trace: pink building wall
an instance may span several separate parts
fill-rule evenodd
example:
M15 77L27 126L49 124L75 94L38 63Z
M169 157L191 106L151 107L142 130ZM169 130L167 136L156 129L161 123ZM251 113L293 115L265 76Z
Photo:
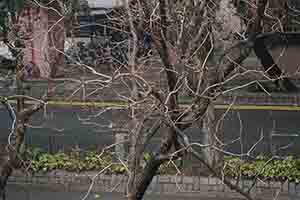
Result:
M33 5L25 7L19 14L17 21L17 25L19 32L24 40L25 47L23 50L23 55L24 73L27 78L35 78L42 79L49 78L53 78L57 75L58 68L62 66L64 62L64 54L63 56L65 36L64 29L64 21L62 16L55 11L45 7L41 7Z

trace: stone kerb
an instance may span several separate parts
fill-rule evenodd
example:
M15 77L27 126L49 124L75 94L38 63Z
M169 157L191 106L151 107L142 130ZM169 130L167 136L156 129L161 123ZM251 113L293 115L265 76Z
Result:
M28 174L24 175L19 172L15 173L9 180L9 184L31 185L41 187L46 187L62 189L66 191L87 191L92 183L93 185L92 191L99 192L120 192L122 193L126 191L127 177L123 175L102 175L96 176L97 172L73 173L58 171L57 172L47 173L46 174L40 173L33 175ZM170 176L160 175L154 178L147 191L147 193L170 194L176 193L182 195L197 195L211 197L220 196L234 198L241 197L240 195L223 184L222 181L214 177L204 177ZM292 195L300 198L300 186L294 183L284 182L266 182L258 181L254 188L252 190L253 195L257 196L258 195L266 197L265 200L277 193L284 195ZM252 180L241 180L238 184L246 190L252 185Z

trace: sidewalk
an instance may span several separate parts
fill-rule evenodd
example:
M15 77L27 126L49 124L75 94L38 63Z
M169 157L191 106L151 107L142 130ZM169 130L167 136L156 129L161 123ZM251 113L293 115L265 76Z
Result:
M58 191L56 191L50 188L47 189L35 188L27 186L18 186L9 184L7 188L8 189L7 194L8 200L55 200L82 200L87 193L87 191L83 192ZM243 200L239 198L233 198L227 199L223 197L216 197L202 196L190 194L189 196L185 195L186 196L178 195L145 195L144 200L221 200L219 199L226 200ZM124 195L120 193L98 192L93 192L84 200L128 200Z

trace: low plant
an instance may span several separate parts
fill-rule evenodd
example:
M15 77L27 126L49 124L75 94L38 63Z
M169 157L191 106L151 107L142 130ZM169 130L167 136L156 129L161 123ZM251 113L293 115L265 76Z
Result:
M279 181L283 181L288 180L292 182L299 183L300 181L300 159L291 156L283 159L278 159L270 158L262 156L258 156L255 160L249 161L243 160L239 158L233 157L229 157L225 158L225 164L224 171L225 175L236 178L241 176L252 179L250 178L258 177L264 179L269 179Z
M25 158L26 162L29 169L32 173L43 172L48 172L58 170L62 170L70 172L94 171L98 171L110 166L106 171L107 174L122 174L126 173L126 160L125 163L121 163L116 159L114 158L113 154L109 153L100 153L95 151L79 152L78 151L74 152L73 151L68 153L60 152L53 154L48 153L44 152L40 149L31 149L26 151ZM175 165L167 163L161 167L159 173L168 174L175 172ZM146 162L150 159L150 154L146 153L144 156L144 161Z

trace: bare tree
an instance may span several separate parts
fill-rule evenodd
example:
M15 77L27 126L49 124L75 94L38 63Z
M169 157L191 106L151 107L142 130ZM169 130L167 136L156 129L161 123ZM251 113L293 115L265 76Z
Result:
M210 162L204 159L195 151L184 132L190 126L203 120L204 116L213 100L222 93L221 87L231 75L236 66L240 64L250 53L251 43L255 42L256 35L262 32L261 24L267 1L259 1L257 7L256 16L247 31L249 35L248 39L238 44L238 54L228 56L228 61L219 68L215 66L209 66L208 60L212 55L215 43L213 31L219 29L215 27L216 21L215 17L221 1L179 1L173 2L161 0L162 1L139 1L134 3L131 7L127 5L127 9L133 9L136 13L132 16L132 11L127 13L130 24L134 24L134 21L139 21L143 30L148 30L152 34L158 57L158 61L165 73L166 85L165 95L157 91L157 88L150 88L148 95L155 98L158 103L157 111L162 117L162 121L167 127L164 138L158 151L154 153L139 177L136 181L135 187L129 189L128 199L142 199L145 192L162 163L180 157L186 151L192 154L211 170L216 176L221 177L221 172L215 169L214 162ZM186 109L180 108L179 97L184 94L188 90L192 100L192 104ZM217 134L212 131L208 137L215 138L212 143L207 144L209 148L216 148L220 145ZM240 192L250 199L251 197L225 179L224 182L234 189ZM139 31L131 25L130 30L136 35ZM131 172L136 168L130 168ZM133 18L138 15L138 19ZM141 154L134 154L138 156Z
M13 96L5 97L1 97L1 102L6 108L9 114L12 123L11 128L11 132L9 133L8 142L6 150L7 150L7 155L5 159L1 164L0 189L0 195L3 200L5 200L5 188L7 184L8 179L12 174L14 169L20 168L22 165L22 153L24 153L24 141L26 130L26 125L30 119L30 117L44 107L45 103L43 100L38 100L38 102L31 106L27 107L25 105L25 99L27 98L24 92L24 87L22 81L22 71L19 63L16 71L16 80L17 94ZM10 100L16 100L17 104L16 111L15 110L9 101ZM33 99L29 97L30 101ZM19 54L15 56L20 56ZM17 62L20 63L20 60Z
M220 6L226 5L226 1L161 1L137 1L127 7L127 16L130 24L130 28L133 38L146 30L150 32L153 38L154 50L157 54L157 61L165 75L166 89L151 87L146 94L146 98L152 97L158 102L157 111L162 118L162 122L167 128L164 132L164 139L161 143L159 150L154 153L134 185L130 185L128 199L142 199L146 190L162 163L181 157L186 152L192 154L216 176L220 178L231 188L239 192L247 198L252 199L251 195L237 186L233 185L226 177L222 177L221 171L216 166L216 161L204 159L193 147L184 131L189 127L204 120L208 130L208 144L204 145L197 144L207 150L220 152L222 144L220 136L210 124L213 120L209 107L216 98L224 93L223 85L239 74L234 74L235 68L245 60L253 49L265 68L266 74L274 80L278 87L282 87L277 82L282 82L283 87L288 90L295 90L294 86L287 77L282 78L282 73L264 46L264 36L258 36L268 31L265 19L267 5L273 5L267 0L261 0L249 3L255 9L245 29L236 30L236 35L241 35L242 31L246 32L242 41L222 53L223 62L214 65L210 63L214 50L217 45L215 37L219 34L225 38L226 28L234 33L234 29L227 24L218 23L217 15L224 18L224 14L220 13ZM193 103L184 110L180 105L178 99L188 91ZM134 171L137 166L131 166L130 171ZM284 6L275 4L278 9ZM240 26L243 21L237 18ZM142 155L136 151L136 156ZM135 28L132 24L138 24ZM163 94L158 90L164 90ZM142 158L134 158L139 161Z
M116 32L125 33L126 37L123 41L114 42L112 48L106 47L104 65L109 65L109 70L101 71L103 65L90 66L79 59L74 61L77 67L87 72L85 76L62 78L49 80L55 83L59 81L72 82L78 85L67 99L71 99L82 90L82 100L99 101L106 93L110 100L119 100L126 103L127 107L121 111L116 111L118 116L125 116L124 124L120 122L116 125L126 127L128 132L129 150L127 158L116 156L117 160L125 167L128 177L127 196L129 200L139 200L143 198L147 189L163 164L168 162L175 166L178 174L182 171L174 164L174 160L180 159L187 155L192 155L215 176L219 178L230 188L238 192L248 199L253 199L249 190L245 191L223 174L222 169L222 156L230 153L223 150L222 131L217 120L214 115L213 105L216 99L228 92L245 87L259 80L232 88L226 89L225 85L237 77L247 74L247 69L240 73L242 62L250 55L253 49L262 64L265 70L255 72L274 82L276 86L289 90L297 89L289 79L282 72L266 49L264 42L267 33L273 30L280 30L281 25L274 23L274 19L282 23L284 16L272 18L273 23L267 23L266 16L271 8L282 8L284 4L264 0L252 1L246 1L247 13L240 13L241 1L218 0L189 0L185 1L175 0L133 0L129 2L124 0L122 7L113 10L113 15L107 16L111 23L98 25L107 27ZM15 96L18 100L17 116L6 99L11 97L1 99L6 106L16 124L13 128L12 134L17 136L14 144L9 144L7 160L2 168L0 183L3 198L8 177L12 174L13 169L18 167L19 155L24 139L26 124L32 115L43 107L45 103L42 99L39 104L29 108L24 108L24 98L31 98L19 93ZM187 131L191 127L196 127L199 132L204 132L206 139L200 143L194 143L190 141ZM151 149L151 156L144 166L142 165L143 157L152 141L158 135L163 138L160 142L157 150ZM128 59L124 61L119 61L111 54L116 51L114 47L125 43L127 48L126 53ZM188 96L190 102L186 105L182 105L181 99ZM118 142L103 149L104 151L120 144ZM18 63L17 73L21 72L20 60ZM93 85L92 92L87 86ZM109 166L98 173L103 173ZM19 77L18 82L23 80Z
M32 116L46 106L47 92L44 96L37 98L31 97L25 93L28 89L24 83L26 76L26 70L23 64L23 60L24 38L16 27L17 22L17 18L20 14L20 11L25 4L35 3L40 6L44 6L37 1L27 1L19 0L17 1L1 1L0 4L1 10L0 15L1 41L3 41L9 49L12 55L15 60L9 60L6 62L1 63L1 67L5 69L11 70L14 72L15 82L15 94L11 96L1 96L1 102L7 110L11 119L11 131L8 136L8 143L6 149L6 156L0 167L0 197L4 200L6 199L5 193L5 189L9 178L12 174L14 170L24 167L24 162L22 156L25 150L24 142L27 126ZM75 8L78 1L74 1L71 5L69 1L64 1L66 10ZM25 100L35 101L32 105L27 105ZM50 6L48 9L58 12L55 6ZM15 106L10 102L13 101L17 102ZM46 2L47 5L50 2Z

